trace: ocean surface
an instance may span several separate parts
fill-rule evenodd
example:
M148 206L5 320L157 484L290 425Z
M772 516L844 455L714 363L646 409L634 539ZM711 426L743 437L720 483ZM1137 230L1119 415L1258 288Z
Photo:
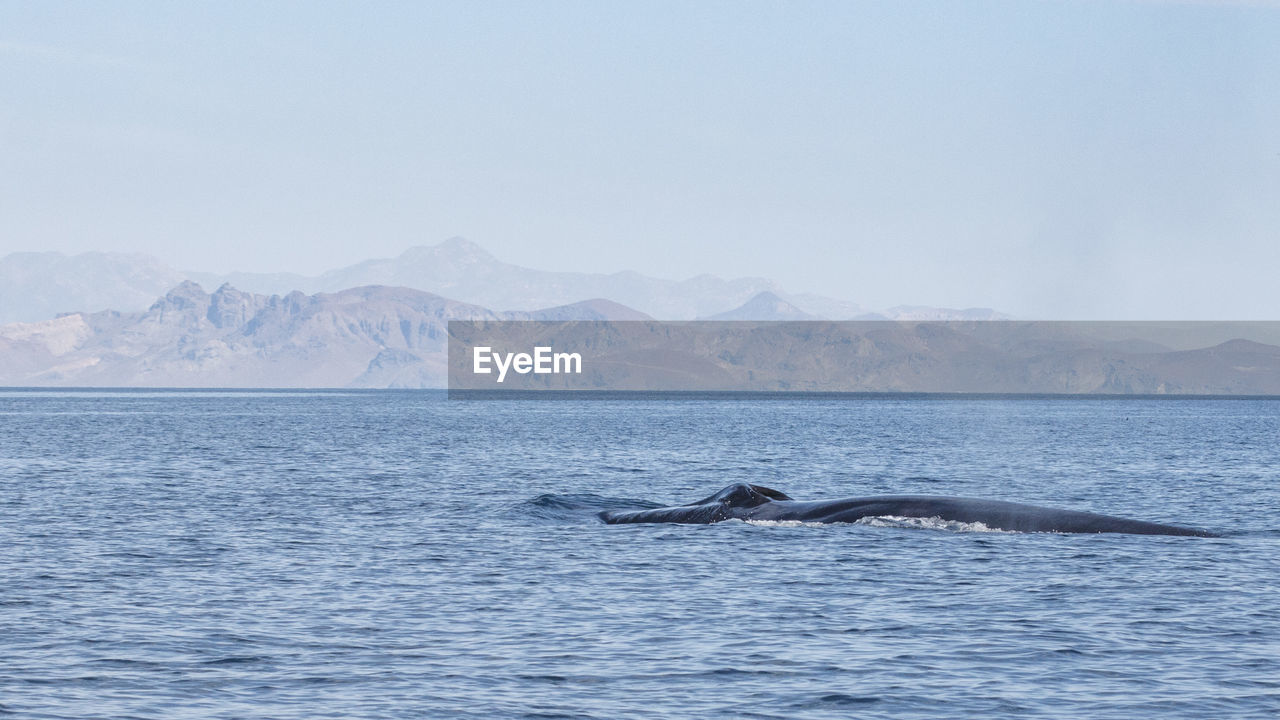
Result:
M1274 718L1280 715L1280 400L1236 399L855 396L759 398L749 396L570 400L451 400L432 392L60 392L0 390L0 715L28 718ZM1005 499L1206 528L1224 538L998 533L958 525L880 521L846 525L604 525L594 515L604 509L690 502L739 480L767 485L802 499L913 492Z

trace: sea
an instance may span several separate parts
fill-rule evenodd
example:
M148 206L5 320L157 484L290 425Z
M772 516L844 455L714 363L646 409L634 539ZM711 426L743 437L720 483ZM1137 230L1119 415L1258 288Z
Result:
M41 718L1197 718L1280 718L1280 399L1236 398L866 395L644 395L450 400L443 392L56 391L0 390L0 717ZM1222 538L994 532L980 526L886 518L846 524L605 525L600 510L690 503L736 481L765 485L800 499L915 493L1001 499L1204 528Z

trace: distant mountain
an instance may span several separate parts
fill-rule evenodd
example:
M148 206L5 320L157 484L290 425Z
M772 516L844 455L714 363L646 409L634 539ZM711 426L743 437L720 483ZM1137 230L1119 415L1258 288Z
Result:
M0 328L0 338L25 345L25 353L38 356L44 350L43 367L4 377L0 382L7 385L156 386L202 387L345 387L356 383L383 349L439 355L445 341L441 322L453 316L485 317L486 311L420 293L359 289L332 295L307 296L301 293L269 297L241 292L225 285L212 295L188 281L173 289L144 312L76 314L33 325ZM70 334L76 341L62 340Z
M816 317L833 320L851 320L867 314L868 310L857 304L810 293L788 294L784 295L787 301L803 311Z
M727 311L699 318L705 320L754 321L872 320L915 321L941 321L1010 320L1011 316L986 308L953 309L922 306L897 306L878 313L866 313L854 305L811 295L789 296L793 301L786 300L772 292L762 291L740 306ZM827 312L810 312L797 304L804 303L806 308L823 308Z
M18 321L29 322L47 319L66 311L95 312L110 309L141 309L147 307L155 298L186 279L184 275L148 255L92 252L69 257L55 252L22 252L0 257L0 323Z
M241 273L225 276L191 273L192 278L210 286L227 282L260 293L281 293L296 289L306 292L332 292L345 288L369 285L400 286L419 289L498 310L523 310L566 305L593 298L607 298L655 317L666 319L688 319L733 308L762 290L781 292L774 282L761 278L726 280L708 274L681 281L652 278L633 272L605 274L535 270L502 262L476 244L458 237L437 245L411 248L395 258L371 259L311 278L288 274L257 274Z
M818 320L818 316L807 313L771 292L765 291L757 294L739 307L701 319L716 321L795 321Z
M620 304L609 300L597 298L563 306L524 313L514 312L506 314L512 319L521 319L541 321L626 321L655 320L651 316Z
M211 295L189 280L177 286L141 313L76 313L41 322L0 325L0 385L16 386L285 387L442 387L445 382L446 322L452 319L493 319L586 320L644 319L648 316L608 301L594 301L529 313L502 314L408 288L365 287L312 295L294 292L282 297L245 293L225 284Z
M530 333L569 332L567 347L589 349L593 372L620 367L634 383L650 382L656 372L691 389L752 388L867 391L1280 394L1280 329L1280 323L1159 323L875 322L735 323L709 327L695 323L657 324L645 314L607 300L596 299L541 310L501 312L408 288L366 286L333 293L266 295L244 292L225 284L212 293L187 280L140 312L72 313L41 322L0 325L0 386L181 387L443 387L447 381L449 320L551 320ZM805 320L806 315L775 295L760 293L739 309L742 316ZM602 334L594 320L633 320Z
M186 279L208 288L227 284L257 294L331 293L354 287L377 285L412 288L495 309L529 311L607 298L654 318L691 319L731 310L761 292L771 292L810 314L833 319L851 318L863 311L855 304L811 294L787 295L772 281L761 278L724 279L706 274L680 281L652 278L631 271L608 274L542 271L502 262L475 244L456 237L437 245L410 248L395 258L372 259L314 276L286 273L230 273L181 272L146 254L88 253L69 257L56 253L15 253L0 260L0 322L33 322L68 312L95 312L108 309L130 312L145 310L155 298Z
M178 271L147 255L88 253L69 257L56 253L15 253L0 260L0 322L34 322L69 312L93 313L111 308L125 313L146 310L154 298L187 279L209 288L230 284L247 292L283 296L295 291L310 295L375 285L412 288L499 311L529 311L608 299L656 319L681 320L710 317L736 311L764 292L808 317L836 320L876 318L901 319L966 319L1006 317L992 311L942 309L904 306L873 315L854 303L811 294L788 294L772 281L762 278L724 279L707 274L680 281L654 278L631 271L608 274L534 270L500 261L474 243L456 237L437 245L410 248L395 258L372 259L314 276L286 273L233 273L224 275ZM742 311L747 313L768 308L756 307Z

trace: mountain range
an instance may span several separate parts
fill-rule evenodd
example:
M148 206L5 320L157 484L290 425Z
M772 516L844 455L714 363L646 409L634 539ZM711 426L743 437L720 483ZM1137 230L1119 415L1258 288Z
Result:
M901 307L873 313L851 302L810 294L788 294L773 281L762 278L724 279L706 274L684 280L659 279L628 271L609 274L562 272L529 269L499 260L474 243L456 237L434 246L413 247L394 258L372 259L314 276L286 273L233 273L224 275L178 271L151 257L137 254L89 253L67 257L58 253L14 253L0 260L0 323L41 321L66 312L141 311L183 281L193 281L208 289L229 283L243 291L266 295L333 293L352 288L376 285L414 289L495 310L529 311L604 297L652 317L668 320L687 320L734 312L743 320L796 319L795 310L805 316L836 320L876 318L916 319L922 309ZM961 311L927 308L933 319L992 319L1006 316L987 309ZM744 310L743 305L765 292L796 309L769 315L768 302L760 301Z
M334 293L267 295L243 292L226 283L211 294L195 283L186 280L141 312L72 313L36 323L16 323L0 326L0 386L224 387L444 387L448 321L453 319L570 321L647 320L648 316L607 300L598 299L530 312L497 312L413 289L378 286L354 288Z
M226 276L179 272L145 255L90 253L68 257L55 253L17 253L0 260L0 342L0 386L283 387L444 387L447 377L449 320L638 321L699 319L713 321L802 321L786 341L788 357L757 356L749 345L724 345L720 354L697 362L718 377L733 377L735 358L758 358L747 374L778 378L779 387L803 387L806 380L834 371L838 388L934 389L939 378L969 378L956 387L999 387L1011 377L1040 378L1008 390L1033 391L1052 386L1073 392L1107 391L1272 392L1280 360L1280 323L1106 323L1071 327L1066 336L1048 324L1037 325L1035 351L991 354L988 345L922 344L903 327L948 334L959 324L937 329L936 321L969 323L1008 317L987 309L956 310L904 305L871 314L848 302L813 295L789 294L763 278L663 280L628 272L609 275L533 270L502 262L472 243L455 238L435 246L413 248L395 258L370 260L316 276L238 273ZM835 342L847 319L896 320L900 323L870 323L877 341ZM834 345L839 352L856 347L857 352L832 364L811 366L796 359L797 348L825 349ZM948 352L976 359L966 370L925 377L920 368L954 368ZM841 373L854 368L867 384L842 385ZM987 326L979 322L968 336L980 340ZM748 327L731 322L730 338ZM994 384L975 385L978 374Z
M738 320L762 313L800 322L658 323L645 313L603 298L530 311L498 311L410 288L375 285L309 294L300 291L270 295L241 291L226 283L211 293L185 280L142 311L76 312L37 322L0 325L0 386L159 387L347 387L392 388L444 387L448 378L449 320L536 320L551 323L533 327L530 332L568 332L574 346L588 349L595 367L622 366L641 390L652 372L674 372L691 389L762 387L769 389L1015 392L1172 392L1246 394L1280 394L1280 323L1170 323L817 322L778 296L763 291L720 320ZM633 336L658 344L617 358ZM597 321L633 321L602 328Z

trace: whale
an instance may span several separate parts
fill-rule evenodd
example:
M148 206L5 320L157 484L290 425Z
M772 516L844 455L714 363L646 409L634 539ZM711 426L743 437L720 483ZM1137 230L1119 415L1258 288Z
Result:
M993 530L1023 533L1113 533L1207 537L1219 537L1214 533L1198 529L1079 511L1052 508L1006 501L930 495L889 495L800 502L779 491L758 485L737 482L704 499L684 505L638 510L604 510L597 516L607 524L652 523L711 524L729 520L820 523L852 523L865 518L920 518L981 525Z

